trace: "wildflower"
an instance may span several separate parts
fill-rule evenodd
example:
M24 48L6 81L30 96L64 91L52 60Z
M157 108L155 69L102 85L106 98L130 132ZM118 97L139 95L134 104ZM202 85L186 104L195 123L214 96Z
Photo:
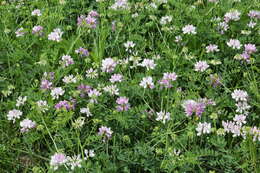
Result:
M94 150L88 150L86 149L84 150L85 156L84 160L88 160L86 159L91 158L95 156L95 154Z
M73 170L77 167L80 168L83 166L81 164L82 160L80 156L81 155L75 155L71 157L69 156L67 156L66 161L66 165L70 166L70 169Z
M22 105L24 105L27 100L27 96L21 97L23 96L19 96L17 100L16 101L16 106L19 107Z
M48 81L50 80L42 79L41 82L40 88L44 90L51 89L52 85L52 82Z
M14 123L16 119L20 119L20 117L21 117L23 113L19 110L13 109L14 110L10 110L7 115L7 117L9 121L13 121L13 123Z
M250 10L248 14L248 15L252 20L252 18L259 19L260 19L260 11L252 10Z
M149 4L149 7L156 9L157 9L158 6L154 3L153 2Z
M227 45L233 49L240 49L241 47L240 41L236 39L230 39L227 43Z
M72 124L73 128L78 129L82 128L85 123L85 117L78 117Z
M156 121L162 121L164 125L165 123L167 123L165 122L170 120L170 113L169 112L161 111L156 113L157 116Z
M218 46L214 44L211 44L206 47L206 51L207 53L214 52L219 52Z
M75 53L79 54L81 57L89 56L89 53L87 49L80 47L79 49L75 50Z
M74 105L69 102L65 100L61 101L60 101L55 105L55 109L57 110L64 109L68 111L74 109Z
M114 10L125 10L129 9L129 5L127 0L116 0L115 2L110 8Z
M257 141L256 140L260 141L260 129L254 126L254 127L251 128L249 133L252 135L253 135L253 141Z
M50 166L55 170L57 170L59 166L60 166L64 165L67 161L67 159L66 155L65 155L62 153L56 153L52 156L51 157Z
M238 125L231 121L226 121L228 122L222 121L222 125L224 129L225 132L228 133L232 133L233 135L233 137L240 136L241 136L241 125Z
M163 16L160 20L160 24L162 25L166 25L166 24L171 22L172 21L172 17L170 16Z
M57 88L53 88L51 91L51 95L53 99L58 99L60 95L61 96L66 92L60 87L55 87Z
M201 134L209 134L211 131L211 124L206 122L203 123L199 122L197 128L196 127L197 135L197 136L201 136Z
M146 67L147 70L154 69L156 65L154 62L154 60L150 59L144 59L142 63L141 62L140 66L145 67Z
M113 131L109 128L105 126L101 126L99 129L98 135L102 136L103 137L103 141L110 139L112 136Z
M219 30L221 34L225 34L223 33L229 29L229 27L228 23L224 22L219 22L221 23L218 23L217 29Z
M144 77L140 83L139 85L144 88L148 88L153 89L154 87L154 85L152 77L148 76L149 77Z
M234 100L238 102L239 101L247 101L248 97L248 96L247 92L242 90L236 89L235 89L231 95Z
M170 80L171 81L175 81L176 80L178 76L177 77L176 73L172 72L174 73L170 73L166 72L168 73L163 73L163 79Z
M136 44L132 41L126 41L128 42L124 43L124 47L127 49L125 50L131 53L131 49L133 49L134 48Z
M62 81L67 84L72 83L76 83L77 81L76 77L72 76L74 75L68 75L70 76L65 76Z
M82 84L80 84L77 88L77 90L81 91L80 92L80 96L82 97L86 96L84 95L87 94L92 88L90 86Z
M192 25L187 25L182 28L183 34L191 34L195 35L196 33L196 27Z
M186 116L192 116L192 115L194 112L196 116L200 117L205 110L206 106L205 103L201 102L197 102L193 100L186 100L182 105L182 106L185 110Z
M177 36L175 36L175 42L178 43L182 41L182 37L179 35Z
M29 119L24 119L24 120L20 122L21 132L24 133L22 132L27 132L31 129L36 127L36 123L33 121Z
M118 82L122 82L123 78L124 77L120 74L115 74L111 76L110 81L111 82L113 83Z
M86 73L86 77L92 79L99 77L98 76L97 70L95 70L92 68L91 68L87 70Z
M36 102L36 104L38 108L40 111L45 113L48 109L49 107L47 103L47 101L40 100Z
M237 58L236 56L233 58L240 60L244 60L248 62L250 61L250 54L248 54L248 53L244 51L242 54L237 55Z
M206 61L198 61L195 65L195 71L197 71L204 72L209 66Z
M130 61L134 64L133 65L129 67L132 68L136 67L141 63L139 63L141 59L141 57L135 56L130 56L129 61Z
M41 16L42 15L40 10L38 9L36 9L32 11L31 15L34 16Z
M257 50L255 44L252 44L248 43L250 44L246 44L244 45L245 51L246 53L251 54L256 52Z
M88 14L89 16L94 17L99 17L99 15L97 11L91 10Z
M60 28L57 28L52 31L54 32L51 32L48 36L48 40L57 41L55 42L59 42L63 39L62 38L63 33Z
M111 95L119 95L119 90L116 85L110 85L103 88L104 91L109 93Z
M34 26L32 30L32 34L38 35L41 36L43 35L43 30L42 32L43 28L43 27L39 25L35 26Z
M70 65L74 64L74 60L72 59L70 55L63 55L61 59L60 64L64 67L68 67Z
M125 111L129 110L130 106L129 102L128 104L129 99L125 97L119 97L118 99L117 97L116 103L119 105L116 107L119 112L124 111Z
M91 113L89 108L88 107L86 108L80 108L80 113L87 115L85 116L88 117L92 116L92 113Z
M22 28L20 28L15 32L16 36L17 37L21 37L25 35L26 34L26 30L25 32L24 28L20 27Z
M43 78L51 80L55 79L54 78L55 73L53 72L48 72L50 73L44 72L43 77Z
M97 17L99 17L99 14L95 11L91 10L93 11L90 11L88 15L87 16L87 17L84 15L79 16L77 20L77 25L80 26L88 26L90 28L96 28L98 23L98 21Z
M247 114L248 113L247 110L248 110L252 107L249 105L248 104L246 101L242 101L244 102L240 102L236 103L236 108L237 106L236 112L241 113Z
M224 18L225 22L234 21L238 21L240 18L241 13L237 10L232 10L230 11L224 15Z
M176 73L164 73L163 76L163 78L157 82L160 84L160 85L165 87L166 88L171 88L172 86L171 81L175 81L177 78L177 77Z
M255 27L257 23L252 21L251 21L246 25L250 28L254 28Z
M102 61L102 67L101 68L103 72L108 72L109 73L113 72L117 64L117 62L111 58L107 58L103 60Z
M218 75L214 74L215 75L211 74L210 77L210 82L213 87L217 87L217 86L221 85L221 80Z
M236 124L241 125L246 123L246 116L242 114L240 114L236 115L233 119L234 122L236 122Z
M90 102L93 103L97 103L97 96L98 98L101 94L98 90L94 89L92 89L88 92L88 96L91 98Z

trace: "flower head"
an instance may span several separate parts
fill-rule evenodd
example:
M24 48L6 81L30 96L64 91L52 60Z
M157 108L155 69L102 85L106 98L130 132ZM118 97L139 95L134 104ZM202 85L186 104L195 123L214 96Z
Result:
M55 42L59 42L63 39L62 38L63 33L60 28L57 28L52 31L54 32L51 32L48 36L48 40L57 41Z
M235 89L231 95L234 100L238 102L239 101L247 101L248 97L248 96L247 92L239 89Z
M38 9L36 9L32 11L31 15L34 16L41 16L42 15L40 10Z
M148 88L153 89L154 87L154 85L152 77L148 76L149 77L144 77L140 83L139 85L144 88Z
M188 24L190 25L187 25L182 28L183 34L191 34L195 35L197 32L196 31L196 27L192 25Z
M230 39L227 43L227 45L233 49L240 49L241 48L241 44L239 40L235 39Z
M89 53L87 49L80 47L79 49L75 50L75 53L79 54L81 57L89 56Z
M29 119L24 119L24 120L20 122L21 132L28 132L30 128L31 129L36 127L36 123L33 121Z
M209 134L211 131L211 124L206 122L203 123L199 122L196 129L197 133L197 136L201 136L201 134Z
M209 66L206 61L198 61L195 65L195 71L197 71L204 72Z
M118 104L117 109L119 111L126 111L130 108L130 104L128 103L129 99L125 97L119 97L118 99L117 97L116 103Z
M42 32L43 28L43 27L39 25L35 26L34 26L32 30L32 34L38 35L41 36L43 35L43 30Z
M60 166L64 165L67 161L67 159L66 155L65 155L62 153L55 153L52 157L51 155L50 166L55 170L57 170L59 166Z
M183 105L182 105L185 111L187 117L188 116L192 116L192 115L194 112L196 116L200 117L205 110L206 106L205 103L201 102L197 102L193 100L188 100L184 101Z
M107 58L103 60L102 61L102 67L101 68L103 72L108 72L109 73L113 72L117 64L117 62L111 58Z
M219 52L218 46L214 44L211 44L206 47L206 51L207 53L214 52Z
M162 121L164 125L165 123L167 123L165 122L170 120L170 113L169 112L161 111L160 112L156 112L156 116L157 115L156 121Z
M120 74L113 74L110 79L110 82L114 83L117 82L122 82L123 78L124 77Z
M105 141L106 139L110 139L112 136L113 131L109 128L105 126L101 126L99 129L98 135L103 136L104 139L102 140Z
M60 95L61 96L66 92L60 87L55 87L57 88L53 88L51 91L51 95L53 99L58 99Z
M17 37L21 37L25 35L26 33L25 29L21 27L22 28L20 28L15 32L16 36Z
M10 110L7 115L8 120L15 122L16 119L20 119L20 117L21 117L23 113L19 110L13 109L14 110Z

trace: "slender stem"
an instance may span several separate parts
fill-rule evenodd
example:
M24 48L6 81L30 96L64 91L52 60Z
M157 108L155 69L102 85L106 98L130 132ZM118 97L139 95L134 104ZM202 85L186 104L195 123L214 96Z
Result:
M57 152L58 152L58 149L56 144L47 126L43 118L42 119L43 123L45 127L46 128L49 135L54 145Z

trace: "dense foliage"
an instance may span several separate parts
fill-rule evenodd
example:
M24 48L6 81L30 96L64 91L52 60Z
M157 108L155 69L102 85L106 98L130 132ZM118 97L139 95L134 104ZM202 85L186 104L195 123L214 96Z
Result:
M0 2L0 72L0 128L1 132L0 153L0 172L31 172L35 173L52 172L108 172L209 172L213 173L260 172L260 143L260 95L259 91L260 67L259 51L260 39L260 3L256 0L115 0L98 0L94 1L82 0L12 0Z

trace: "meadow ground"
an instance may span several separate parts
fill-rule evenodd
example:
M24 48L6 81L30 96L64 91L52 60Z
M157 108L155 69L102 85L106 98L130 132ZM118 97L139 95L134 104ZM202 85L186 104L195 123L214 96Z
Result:
M259 92L260 66L259 52L260 46L260 2L255 0L97 0L0 0L0 7L0 122L0 173L30 172L35 173L55 172L96 173L147 173L196 172L219 173L260 172L260 96Z

